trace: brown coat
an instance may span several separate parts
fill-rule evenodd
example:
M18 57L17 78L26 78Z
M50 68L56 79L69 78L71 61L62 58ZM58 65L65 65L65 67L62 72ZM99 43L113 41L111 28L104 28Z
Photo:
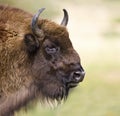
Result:
M73 48L70 40L69 35L65 27L45 19L38 20L38 27L44 32L44 36L42 39L38 36L34 34L31 29L31 23L33 15L22 10L16 8L12 8L7 6L0 6L0 116L6 116L13 115L15 111L19 109L34 99L40 98L43 102L46 98L52 100L56 99L59 101L64 98L66 98L68 94L69 88L76 86L75 84L83 80L75 80L78 75L77 71L79 70L83 71L83 68L81 66L79 56ZM73 81L73 77L75 77L74 79Z

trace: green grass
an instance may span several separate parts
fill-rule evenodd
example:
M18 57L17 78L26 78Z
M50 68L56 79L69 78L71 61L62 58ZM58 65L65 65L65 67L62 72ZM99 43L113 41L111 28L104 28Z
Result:
M37 106L37 107L26 114L22 115L21 114L18 116L40 116L38 115L47 116L85 116L119 116L120 114L120 92L119 90L120 86L120 82L114 83L105 82L105 80L100 79L99 76L93 77L92 75L88 74L85 78L84 82L81 84L72 92L71 93L67 101L61 106L56 109L52 110L49 109L49 110L42 108L39 106Z

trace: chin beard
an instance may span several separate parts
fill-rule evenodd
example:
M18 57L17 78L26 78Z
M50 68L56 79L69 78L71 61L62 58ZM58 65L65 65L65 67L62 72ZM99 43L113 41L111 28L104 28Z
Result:
M69 91L69 87L68 89L67 86L54 86L54 89L52 83L50 87L50 83L48 86L45 86L41 88L39 88L39 96L41 100L40 100L44 105L44 103L53 104L55 103L55 105L57 101L57 104L60 104L67 99Z
M52 103L53 102L54 104L54 101L57 101L58 104L61 104L61 101L65 101L67 99L69 92L70 89L77 86L79 84L77 83L71 82L67 83L69 82L66 83L66 80L56 80L53 78L48 78L48 79L40 81L37 81L42 83L37 83L37 87L38 89L37 94L38 98L42 99L39 101L43 102L43 104L47 102L50 103L48 102ZM61 79L60 76L59 79Z

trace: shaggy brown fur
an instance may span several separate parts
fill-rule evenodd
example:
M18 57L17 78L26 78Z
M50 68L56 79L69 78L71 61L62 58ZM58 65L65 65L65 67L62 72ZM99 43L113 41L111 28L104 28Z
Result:
M80 60L78 55L73 48L71 43L69 37L68 33L65 27L58 25L53 22L43 19L39 20L38 25L44 33L44 37L45 38L41 39L34 34L31 29L31 21L33 16L31 14L19 9L6 6L0 6L0 116L9 116L14 115L14 112L34 99L40 98L41 100L48 99L56 99L59 101L67 96L69 88L67 83L70 77L70 72L74 70L74 64L79 64L78 67L79 69L83 70L80 64ZM52 52L51 54L51 48L56 47L58 51L56 53Z

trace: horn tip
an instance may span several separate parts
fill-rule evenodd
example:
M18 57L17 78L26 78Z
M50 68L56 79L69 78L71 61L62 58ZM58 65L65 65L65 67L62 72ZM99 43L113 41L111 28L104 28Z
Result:
M43 8L39 9L39 12L41 12L45 10L47 8Z
M66 26L68 22L68 17L69 19L68 13L66 9L63 9L64 15L64 17L61 23L62 26Z
M67 12L67 10L65 9L62 10L65 12Z

